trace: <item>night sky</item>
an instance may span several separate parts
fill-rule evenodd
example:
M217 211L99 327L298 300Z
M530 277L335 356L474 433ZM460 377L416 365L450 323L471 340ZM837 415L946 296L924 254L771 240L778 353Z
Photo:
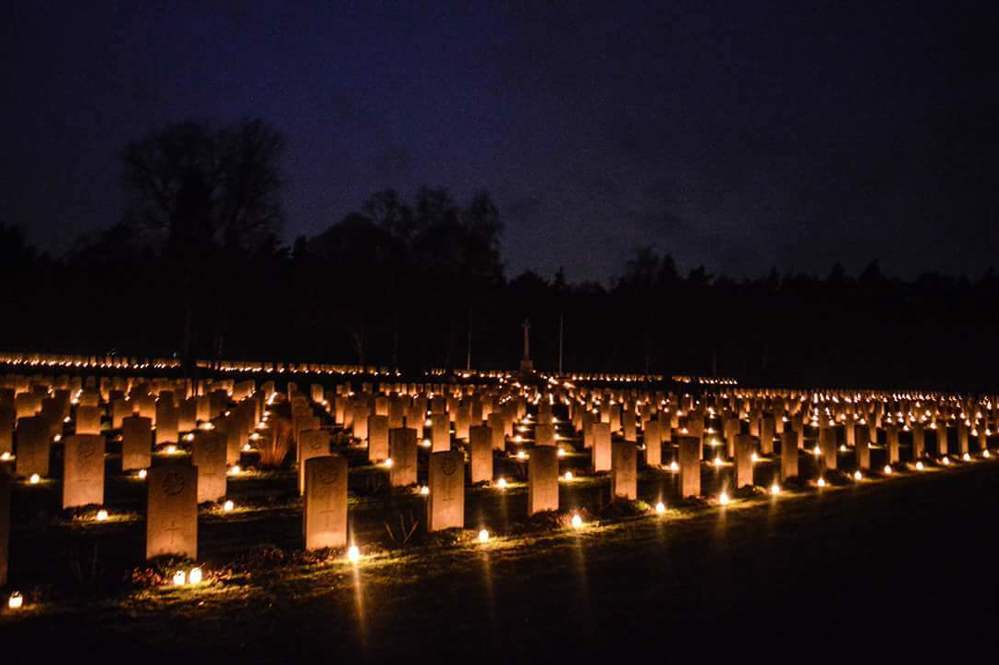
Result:
M169 122L193 118L223 122L258 115L287 135L285 240L326 229L378 188L393 187L408 195L421 184L448 186L460 201L481 188L493 192L506 225L503 246L508 276L530 268L548 277L561 265L570 279L607 279L619 271L631 248L645 244L673 254L683 269L699 264L733 275L762 275L772 267L825 274L836 260L855 273L876 256L887 274L910 276L929 269L977 276L994 263L999 241L996 153L999 135L999 71L997 2L769 2L695 0L673 3L584 2L492 4L224 2L19 3L5 7L0 25L1 141L0 221L25 226L33 242L58 254L81 233L114 223L121 215L119 152L125 143Z

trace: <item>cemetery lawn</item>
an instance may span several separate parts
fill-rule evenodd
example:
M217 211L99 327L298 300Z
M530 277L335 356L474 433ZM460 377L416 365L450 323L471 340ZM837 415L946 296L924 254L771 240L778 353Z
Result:
M0 618L0 662L57 662L56 654L92 662L272 662L276 663L376 661L419 662L558 662L602 660L614 663L641 655L660 663L689 653L705 663L720 658L817 661L946 654L952 662L995 659L999 638L999 464L982 462L943 471L732 504L724 509L712 508L618 521L612 524L469 544L382 551L353 567L342 561L280 563L193 590L153 590L99 600L43 604ZM273 534L247 531L242 537L266 542Z

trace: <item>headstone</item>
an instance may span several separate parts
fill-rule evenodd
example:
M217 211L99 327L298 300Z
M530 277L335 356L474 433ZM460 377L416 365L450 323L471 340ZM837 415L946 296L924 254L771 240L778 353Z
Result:
M372 462L379 462L389 457L389 417L384 415L372 415L368 417L368 459Z
M104 501L105 457L105 444L103 436L91 434L74 434L66 438L64 449L63 490L62 505L63 509L89 505L102 505Z
M535 445L540 446L544 445L551 446L555 445L555 429L553 424L537 424L535 428Z
M537 448L533 450L528 463L528 514L533 515L542 511L557 511L559 507L558 476L558 466L557 447L546 446Z
M595 472L606 471L611 469L611 432L609 423L601 422L595 422L591 426L593 445L591 452L592 460L592 467Z
M122 429L122 425L123 419L133 414L133 402L127 400L123 398L116 398L111 400L111 425L112 429Z
M645 448L645 457L647 465L657 467L662 464L662 443L660 425L658 420L650 420L645 425L643 432L643 441Z
M637 500L637 447L635 443L630 441L614 441L612 447L612 496L616 498L624 498L630 500Z
M168 464L151 468L147 475L146 559L164 555L178 555L197 560L198 521L197 516L198 481L196 468L186 464Z
M13 436L16 420L15 410L13 406L0 404L0 453L13 453Z
M156 432L156 444L161 445L167 443L176 443L179 439L179 422L177 408L173 405L172 396L168 398L160 398L156 403L156 416L155 420Z
M947 430L946 425L944 421L940 421L937 425L935 432L936 433L937 447L937 454L942 457L949 453L949 448Z
M50 451L51 431L50 424L43 415L26 417L18 419L15 433L16 445L15 473L20 476L30 476L36 473L44 478L50 474Z
M81 406L76 407L75 433L87 435L92 434L97 435L101 433L101 422L102 408L95 406Z
M492 432L488 426L474 426L469 429L470 436L471 480L473 484L480 482L487 482L493 480L493 463Z
M239 463L241 456L242 437L239 423L236 417L232 415L216 418L213 422L217 431L224 437L226 450L226 463L230 465Z
M304 459L304 526L305 546L307 550L313 550L332 547L341 547L347 544L347 525L348 503L347 492L348 464L346 458L336 455L322 455Z
M299 445L298 486L300 494L304 493L306 484L307 461L312 458L330 456L330 436L328 432L321 430L305 430L300 434Z
M186 398L179 406L178 411L178 429L182 432L189 432L193 430L197 427L197 398Z
M736 477L735 484L737 489L754 484L752 455L754 451L754 440L752 436L748 434L737 434L735 442L735 463Z
M637 417L634 409L634 405L629 405L626 409L622 411L622 425L623 437L626 441L637 442Z
M771 414L764 414L760 420L760 453L763 455L772 455L774 448L774 441L776 425L774 416Z
M354 437L362 441L366 440L368 435L367 428L368 422L369 410L366 402L362 402L355 400L353 404L353 414L352 429Z
M911 424L912 440L912 454L915 461L925 456L925 430L923 424L920 422L916 421Z
M490 430L492 439L492 446L494 450L505 451L505 421L503 413L490 413L487 419L488 426Z
M701 492L700 457L700 437L685 435L677 435L677 439L680 473L681 497L685 498L693 496L699 496Z
M819 432L819 446L823 465L826 470L833 471L837 469L837 457L838 453L836 444L835 429L827 426L821 426Z
M781 435L781 478L786 481L787 479L798 476L798 457L799 451L797 443L798 433L789 427L784 429Z
M389 430L389 439L390 457L393 463L389 471L390 485L394 487L408 486L417 482L417 445L416 430L409 428L397 428Z
M899 462L900 456L899 429L897 425L893 423L888 423L885 428L886 432L886 444L888 464L895 464Z
M433 413L431 416L431 436L432 452L445 452L450 450L450 443L449 420L447 413Z
M11 478L0 470L0 589L7 585L9 553L10 516L11 492Z
M218 500L226 495L226 448L224 435L216 431L210 430L197 430L195 434L193 445L192 463L197 468L197 503Z
M428 503L428 531L437 531L452 528L462 528L464 524L464 454L459 450L453 451L435 452L430 455L429 466L429 485L430 493Z
M857 427L855 433L855 456L858 469L862 470L866 470L870 469L870 430L866 427Z
M126 417L122 421L122 467L123 471L135 470L148 468L151 464L152 432L152 423L151 419L135 415Z

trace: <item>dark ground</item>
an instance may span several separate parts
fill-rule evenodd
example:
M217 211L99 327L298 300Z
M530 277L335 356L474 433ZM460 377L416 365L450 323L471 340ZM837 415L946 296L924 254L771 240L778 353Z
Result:
M663 520L651 518L536 538L365 560L355 573L346 564L288 568L279 576L256 578L245 588L220 587L193 592L152 592L124 602L0 621L3 662L51 661L57 651L96 662L336 662L357 660L554 662L597 659L612 663L628 657L658 663L689 655L707 663L722 658L808 661L864 661L881 656L993 661L999 644L999 529L999 465L982 462L959 469L744 505Z

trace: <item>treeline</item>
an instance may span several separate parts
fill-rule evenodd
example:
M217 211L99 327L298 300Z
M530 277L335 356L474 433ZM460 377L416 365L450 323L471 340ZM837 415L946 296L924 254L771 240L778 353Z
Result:
M999 280L991 273L974 280L927 274L908 282L883 276L876 262L854 277L836 266L824 277L770 273L762 278L737 280L708 274L703 267L682 272L669 256L639 249L611 285L567 283L561 272L549 278L529 272L512 278L505 275L499 248L502 226L500 212L485 192L458 203L443 189L422 188L409 200L390 190L374 194L357 210L316 236L297 238L290 247L278 242L281 221L280 135L258 120L224 129L186 123L164 129L128 147L122 155L129 206L120 222L79 242L67 255L53 258L28 245L19 229L0 225L0 305L3 309L0 348L11 350L340 362L386 365L416 372L433 367L464 368L469 359L476 369L516 368L521 348L521 322L530 319L534 364L541 370L557 369L561 326L564 370L712 374L764 385L896 386L985 389L996 388Z

